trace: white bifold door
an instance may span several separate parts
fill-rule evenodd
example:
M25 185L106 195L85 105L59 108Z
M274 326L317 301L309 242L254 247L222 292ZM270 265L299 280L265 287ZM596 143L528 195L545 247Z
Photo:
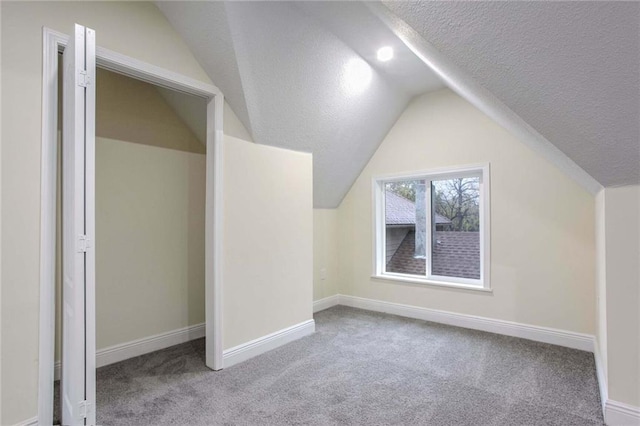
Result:
M95 384L95 228L95 31L77 24L63 55L63 103L62 226L63 250L62 254L63 274L62 303L62 364L61 387L62 425L96 425Z

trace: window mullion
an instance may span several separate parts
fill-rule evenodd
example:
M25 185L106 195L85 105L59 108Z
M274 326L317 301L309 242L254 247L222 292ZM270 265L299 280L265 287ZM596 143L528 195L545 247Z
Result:
M378 199L377 208L380 210L376 216L380 218L377 224L377 228L379 243L379 247L377 251L378 261L377 269L383 273L386 273L386 225L385 221L386 211L386 194L384 182L379 182L377 186Z
M433 218L432 205L432 179L425 179L425 189L426 195L425 199L426 203L426 212L425 216L426 224L427 237L426 252L426 266L425 270L427 278L432 278L432 273L431 264L433 244L433 234L432 236L433 229L432 222Z

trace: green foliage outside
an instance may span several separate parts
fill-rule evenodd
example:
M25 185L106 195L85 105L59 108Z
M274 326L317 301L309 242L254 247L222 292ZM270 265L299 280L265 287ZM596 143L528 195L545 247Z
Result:
M396 193L396 194L415 202L416 196L416 186L422 182L424 185L424 181L401 181L397 182L390 182L386 183L386 190Z

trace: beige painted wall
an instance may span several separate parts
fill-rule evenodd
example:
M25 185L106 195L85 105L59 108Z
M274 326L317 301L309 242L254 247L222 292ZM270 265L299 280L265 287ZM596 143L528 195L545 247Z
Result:
M97 349L204 322L204 281L205 155L102 138L96 140L96 331Z
M230 136L243 140L253 142L253 140L250 134L237 116L233 111L227 102L225 100L223 115L224 113L224 122L223 124L224 134Z
M96 248L96 334L98 350L106 347L204 322L204 254L205 148L153 85L98 68L96 79ZM56 361L60 359L61 299L61 256L60 220L61 188L58 180L58 208L56 296ZM144 310L139 306L144 299Z
M608 386L609 399L640 407L640 185L604 189L605 206L606 298L606 331Z
M339 208L339 272L340 292L350 295L591 334L595 333L595 295L594 198L556 168L534 153L467 102L447 89L419 97L412 102L392 129L350 190ZM491 281L493 293L394 283L370 278L372 274L372 244L373 240L371 178L380 174L481 163L491 162Z
M313 299L316 300L335 295L339 293L338 282L338 209L313 209L313 232L314 236L313 247L314 262L313 281Z
M98 350L110 346L204 322L204 261L205 155L105 138L96 137L96 345ZM57 286L56 360L60 360L60 299L61 277L60 258L58 255Z
M605 381L608 375L607 368L607 329L606 316L607 312L606 285L606 239L605 190L603 189L596 195L595 202L595 232L596 254L596 324L596 349L601 360Z
M201 141L179 116L177 111L170 106L155 86L129 77L102 69L97 69L96 76L96 135L111 139L120 140L159 147L204 154L206 152L204 137ZM179 99L192 98L187 95L174 92ZM202 102L200 113L206 115L206 103ZM206 134L206 118L203 124L202 132Z
M307 320L312 319L313 277L313 218L312 195L312 155L247 142L227 136L224 141L224 234L223 239L224 325L224 348L227 349Z
M0 2L2 46L2 151L1 178L2 233L1 237L2 267L1 273L2 289L2 416L0 424L12 424L35 416L37 412L39 275L41 103L42 95L42 27L46 26L69 35L76 21L97 30L97 45L185 75L204 82L210 81L183 41L153 4L144 2ZM228 127L238 129L238 121ZM225 116L225 126L229 118Z

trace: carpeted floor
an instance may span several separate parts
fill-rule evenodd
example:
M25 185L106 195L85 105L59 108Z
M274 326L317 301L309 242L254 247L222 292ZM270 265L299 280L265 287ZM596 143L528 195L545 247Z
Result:
M374 425L603 425L593 354L535 342L343 307L335 307L315 314L317 330L315 334L220 372L209 371L204 364L204 340L195 341L98 369L97 377L97 417L99 425L264 425L303 424L320 425L343 424Z

